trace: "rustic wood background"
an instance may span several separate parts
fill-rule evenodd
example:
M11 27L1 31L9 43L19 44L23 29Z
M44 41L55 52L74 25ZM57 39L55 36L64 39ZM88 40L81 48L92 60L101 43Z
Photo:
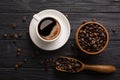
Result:
M120 80L120 0L0 0L0 80ZM72 30L71 35L68 41L63 47L58 50L49 52L41 50L34 45L31 40L28 33L29 25L32 18L33 14L37 13L42 10L44 10L45 9L54 9L58 10L67 15L71 25ZM75 41L75 33L77 29L83 20L91 20L92 18L96 18L98 22L102 23L108 30L110 35L110 39L109 44L105 51L98 55L92 56L84 54L77 48ZM113 65L117 67L117 71L115 73L106 75L104 74L100 74L95 72L89 71L83 71L79 73L75 74L71 74L59 72L54 69L53 67L47 66L47 70L45 65L40 64L40 61L44 61L47 59L54 58L59 55L72 56L77 56L77 58L87 64L109 64ZM13 43L13 38L10 37L10 35L15 33L16 34L23 33L23 37L21 38L17 38L16 44ZM27 62L22 65L20 69L16 70L14 69L15 65L20 61L24 61L22 60L27 59ZM21 54L20 56L16 56L17 52L16 50L17 48L21 48ZM12 29L11 24L15 22L17 26L16 29ZM26 22L22 23L22 16L26 16L27 18ZM5 33L9 34L7 38L3 38L3 36L4 32ZM112 29L116 29L116 32L112 33Z

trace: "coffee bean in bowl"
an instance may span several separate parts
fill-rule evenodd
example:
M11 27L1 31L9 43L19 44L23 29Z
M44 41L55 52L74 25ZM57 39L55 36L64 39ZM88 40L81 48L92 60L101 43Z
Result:
M91 54L98 54L102 52L107 46L109 41L109 34L106 28L101 24L97 22L87 21L89 22L87 22L83 24L77 29L76 36L76 42L80 50L84 52L84 53Z

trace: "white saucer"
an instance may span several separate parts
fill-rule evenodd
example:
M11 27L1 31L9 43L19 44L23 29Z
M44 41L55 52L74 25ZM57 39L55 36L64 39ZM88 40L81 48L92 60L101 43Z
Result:
M48 16L46 17L52 17L56 19L57 19L61 26L61 34L59 38L55 41L51 42L45 42L39 39L35 31L36 31L35 28L37 25L38 24L36 20L33 18L31 22L29 27L29 31L30 37L34 44L40 48L44 50L49 50L47 51L55 50L60 48L68 41L70 34L70 24L68 20L65 16L65 15L60 12L56 10L50 9L46 9L48 10L44 10L38 13L37 13L40 18L42 17L42 19L44 15L44 17Z

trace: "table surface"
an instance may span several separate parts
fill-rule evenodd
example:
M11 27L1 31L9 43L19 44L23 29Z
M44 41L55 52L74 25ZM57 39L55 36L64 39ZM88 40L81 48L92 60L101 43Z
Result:
M119 80L120 78L120 0L0 0L0 80L114 80ZM63 47L58 50L49 52L50 51L44 51L36 47L31 40L29 36L28 29L29 31L29 25L33 15L38 12L43 10L46 9L55 9L60 11L66 15L68 15L68 18L70 22L72 30L71 33L70 37L68 41ZM77 29L84 19L89 21L94 18L98 20L97 21L104 25L108 30L110 35L110 39L109 44L105 50L101 54L97 55L87 55L81 52L76 45L75 38L75 34ZM108 64L113 65L117 67L117 71L115 73L111 74L102 74L95 72L85 70L75 74L64 73L56 71L49 63L46 63L47 59L53 59L60 55L65 56L70 56L75 57L83 62L87 64ZM10 36L13 34L17 34L18 36L21 32L23 35L20 39L19 37L16 39L16 43L13 43L14 39ZM15 65L21 62L22 62L22 66L18 69L16 71L15 66ZM20 56L15 56L18 54L17 49L19 48L21 49ZM22 22L22 17L26 15L26 22ZM12 27L12 23L16 23L16 27L14 30ZM2 35L6 33L8 35L5 39ZM113 34L112 30L114 29L116 30ZM24 60L27 59L26 63L25 64ZM41 64L42 60L45 63Z

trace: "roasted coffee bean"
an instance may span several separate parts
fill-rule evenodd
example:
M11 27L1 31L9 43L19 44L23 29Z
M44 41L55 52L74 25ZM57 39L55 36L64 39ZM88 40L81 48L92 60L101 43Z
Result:
M7 32L6 34L5 32L3 35L4 38L7 38L8 36Z
M89 38L89 34L87 33L86 32L86 37Z
M72 49L74 46L73 42L71 45Z
M22 54L19 52L17 52L17 56L20 56Z
M81 38L86 36L83 34L80 35Z
M12 23L12 28L15 29L17 25L16 23Z
M105 37L105 34L103 33L100 34L102 35L100 36Z
M87 31L83 30L83 34L86 34L86 32Z
M91 26L90 29L92 30L94 25L92 22L90 25Z
M94 36L97 36L97 33L93 33Z
M116 31L116 29L112 29L112 32L115 33Z
M23 16L22 18L22 22L26 22L26 16Z
M67 13L65 16L68 18L68 17Z
M19 65L17 63L15 66L15 69L18 69L19 67Z
M94 43L93 48L97 48L97 45L95 44Z
M13 38L16 38L14 39L18 38L18 35L17 34L13 34Z
M58 62L56 62L56 65L60 65L60 63Z
M91 20L94 22L96 22L96 19L94 18Z
M84 38L81 38L81 41L84 41Z
M83 24L87 22L87 20L85 20L82 22Z
M18 36L20 38L22 38L23 34L21 33L19 33Z
M19 48L17 48L17 52L21 52L21 49Z
M27 59L26 58L22 61L25 63L27 63Z
M73 28L71 26L71 32L73 32Z

